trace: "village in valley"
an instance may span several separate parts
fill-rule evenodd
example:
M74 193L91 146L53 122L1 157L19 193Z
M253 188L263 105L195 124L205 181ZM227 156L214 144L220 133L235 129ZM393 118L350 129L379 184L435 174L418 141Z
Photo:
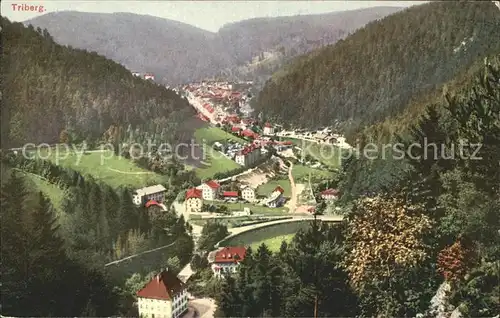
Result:
M282 241L289 241L298 229L315 217L327 221L338 222L343 219L335 203L340 194L333 184L329 186L329 180L335 180L335 175L340 161L339 152L350 147L342 136L335 133L331 127L322 127L314 131L302 129L284 129L282 125L254 116L250 105L252 82L233 83L212 80L184 85L173 89L181 96L187 99L197 112L197 117L207 123L200 137L205 138L210 145L212 166L216 160L229 160L238 168L228 171L220 170L202 179L202 183L184 191L183 197L179 197L173 205L177 213L190 223L193 229L192 234L196 243L201 238L203 227L209 224L222 224L228 228L228 235L207 249L197 249L196 254L210 270L212 279L223 279L227 274L236 275L238 266L245 258L248 247L256 248L263 242L273 250L278 249ZM200 290L207 281L202 282L191 264L187 264L178 274L165 270L153 277L149 283L137 292L139 314L143 317L170 317L164 312L171 312L171 317L178 317L189 314L188 301L195 307L210 308L202 317L210 317L215 309L214 301L198 290L190 290L189 285ZM133 199L135 204L158 212L170 210L164 204L164 197L167 190L163 185L158 184L134 190ZM325 148L330 156L321 157L321 147ZM155 80L152 74L146 73L145 78Z

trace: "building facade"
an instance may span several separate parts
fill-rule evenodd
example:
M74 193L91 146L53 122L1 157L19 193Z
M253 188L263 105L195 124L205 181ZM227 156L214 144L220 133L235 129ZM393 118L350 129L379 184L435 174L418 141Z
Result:
M215 181L211 180L201 185L202 195L203 199L206 200L211 201L215 200L219 197L220 191L220 185Z
M240 247L224 247L215 252L215 255L209 257L209 263L211 264L211 268L215 277L220 278L229 273L229 274L234 275L237 271L239 265L241 261L245 258L246 252L246 247L238 246Z
M243 186L241 190L241 195L243 199L249 202L253 202L256 200L255 191L252 187L248 186Z
M177 276L168 270L164 270L151 279L142 289L137 292L139 317L144 318L177 318L187 311L188 298L187 291L184 284Z
M256 144L253 144L246 146L242 149L235 155L235 162L243 166L249 166L257 162L261 157L261 148L255 145Z
M196 213L200 213L202 209L203 203L203 199L202 201L203 195L202 190L194 188L190 188L186 193L185 204L186 211L189 213L193 212Z
M164 200L166 189L163 185L159 185L152 186L143 188L135 190L133 194L133 201L135 205L139 206L143 205L147 202L152 200L160 203Z

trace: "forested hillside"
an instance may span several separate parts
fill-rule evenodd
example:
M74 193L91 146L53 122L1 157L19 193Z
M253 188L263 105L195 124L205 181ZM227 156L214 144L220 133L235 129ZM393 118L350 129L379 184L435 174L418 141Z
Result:
M218 75L242 77L252 77L257 75L244 70L235 71L236 67L247 63L264 52L283 52L279 65L288 58L337 41L370 21L401 10L397 7L375 7L373 8L313 15L252 19L225 25L219 32L214 33L175 21L151 16L126 13L90 13L73 11L50 13L25 21L26 25L31 24L35 27L46 28L58 43L97 52L124 65L132 71L145 72L153 72L160 82L172 85ZM264 68L257 73L268 76L274 68Z
M344 219L342 226L327 227L324 221L314 220L308 230L299 232L289 244L283 242L278 253L273 253L264 245L245 255L239 274L222 281L221 288L216 294L218 317L261 316L283 317L304 317L316 315L320 317L493 317L500 312L499 252L500 204L500 101L500 54L480 65L468 80L448 91L442 99L426 105L424 115L417 117L409 128L410 134L396 136L405 157L395 152L382 154L375 160L354 155L344 162L338 182L343 201L349 202L343 207ZM322 212L320 202L316 207L316 212ZM460 151L460 142L466 145Z
M52 143L59 141L59 135L64 130L69 132L74 142L98 139L111 125L156 126L168 128L173 139L177 126L186 118L192 116L193 112L187 101L183 100L174 92L156 84L135 77L124 67L98 54L63 46L56 43L47 31L24 26L20 23L13 23L2 17L2 92L1 127L2 147L15 146L30 142L39 143L43 142Z
M275 73L259 95L255 106L268 117L301 126L331 125L337 122L348 122L351 128L371 124L402 113L410 102L437 89L471 66L479 58L500 51L500 15L492 2L434 2L410 8L369 24L344 40L296 59L290 66Z

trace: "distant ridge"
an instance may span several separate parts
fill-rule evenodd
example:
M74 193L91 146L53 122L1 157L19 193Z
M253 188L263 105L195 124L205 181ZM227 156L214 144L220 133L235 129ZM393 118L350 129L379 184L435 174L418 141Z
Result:
M398 11L403 8L387 7L372 8L315 15L254 19L229 24L221 28L217 34L180 22L151 16L128 13L91 13L68 11L49 13L24 22L25 25L31 24L36 28L46 29L58 43L99 53L123 65L132 71L154 73L157 80L163 83L173 85L223 74L249 62L253 58L264 52L284 50L284 58L279 60L278 66L290 57L298 55L320 46L333 43L368 22ZM262 74L269 76L273 69L262 69ZM244 72L233 72L238 76L245 76Z

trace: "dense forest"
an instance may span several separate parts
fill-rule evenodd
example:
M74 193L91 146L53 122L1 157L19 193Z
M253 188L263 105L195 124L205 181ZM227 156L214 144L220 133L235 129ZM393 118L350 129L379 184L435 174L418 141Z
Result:
M313 127L346 123L352 131L402 113L410 102L437 89L469 68L478 58L497 53L500 49L500 15L492 2L433 2L410 8L369 24L345 39L334 44L298 58L287 67L275 73L267 83L256 101L256 108L269 118L299 126Z
M59 141L60 133L64 130L69 131L74 142L97 140L112 124L142 126L153 122L165 127L169 127L170 137L188 116L193 115L193 110L185 100L180 98L176 93L154 83L137 78L122 66L96 53L75 49L57 44L48 32L39 28L27 27L20 23L12 23L2 16L2 78L1 139L3 148L17 146L27 142L42 143L54 143Z
M11 153L2 157L1 219L2 255L1 271L2 279L2 314L14 316L85 316L136 315L133 303L137 286L147 281L141 277L166 265L178 272L190 260L194 245L190 234L190 226L173 211L163 212L158 207L138 208L133 203L130 191L125 188L115 189L89 176L84 176L73 170L55 165L46 160L31 160ZM32 177L39 178L60 188L64 195L61 206L56 209L47 197L41 193L32 181ZM166 245L168 249L142 256L137 262L129 262L107 268L104 264L138 253ZM176 197L168 198L165 204L169 205Z
M280 251L274 254L262 245L245 258L239 274L224 281L215 294L218 302L218 317L250 316L297 317L311 316L414 317L492 317L500 313L500 262L499 246L500 238L500 170L498 166L500 159L500 56L485 62L473 81L460 89L447 92L440 104L428 104L424 114L417 119L409 129L410 133L394 136L408 156L399 159L372 161L355 156L343 163L338 185L343 195L342 200L349 202L343 223L337 226L330 226L315 220L308 230L299 232L289 245L283 243ZM476 154L477 147L456 148L461 142L467 145L482 145ZM422 147L409 147L416 143Z

